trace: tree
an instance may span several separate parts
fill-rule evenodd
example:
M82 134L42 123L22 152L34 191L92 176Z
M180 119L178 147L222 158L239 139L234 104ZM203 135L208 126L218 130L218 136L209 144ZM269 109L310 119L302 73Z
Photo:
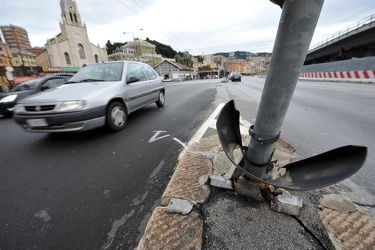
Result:
M193 56L199 61L197 62L203 63L204 60L202 56L198 55L199 56Z
M177 62L183 65L185 65L189 67L192 67L193 65L192 56L186 51L187 52L183 52L179 51L175 57L174 57L176 61Z
M181 58L182 58L180 54L176 54L174 58L175 59L177 63L181 63L182 62Z
M106 44L107 54L112 54L113 52L113 46L111 42L110 41L109 39Z
M123 43L116 42L112 44L110 40L108 40L106 44L107 53L108 55L111 54L115 53L117 48L119 48L125 44Z
M160 43L154 40L150 40L147 36L146 41L148 42L155 45L156 47L155 49L156 53L161 54L163 57L168 58L175 58L177 52L174 50L173 50L171 46Z
M198 70L212 70L211 66L209 65L206 65L199 67Z

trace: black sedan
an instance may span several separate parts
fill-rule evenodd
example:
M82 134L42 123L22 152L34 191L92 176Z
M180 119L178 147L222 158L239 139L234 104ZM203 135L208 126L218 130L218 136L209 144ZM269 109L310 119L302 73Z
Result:
M231 80L232 82L237 81L241 81L241 74L235 73L231 76Z
M7 116L12 116L14 107L16 102L29 96L40 92L45 90L59 86L67 82L72 76L70 75L56 75L54 76L49 76L30 80L26 81L14 88L8 92L0 93L0 115Z

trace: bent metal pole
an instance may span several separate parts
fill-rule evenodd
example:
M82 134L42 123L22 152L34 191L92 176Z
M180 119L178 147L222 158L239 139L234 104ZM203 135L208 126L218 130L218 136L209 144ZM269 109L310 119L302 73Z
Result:
M256 166L264 166L270 163L274 144L279 136L283 122L285 117L302 67L323 5L324 0L285 0L282 6L282 11L278 29L268 73L265 83L255 123L250 130L251 139L245 156L250 160L253 170L259 171L264 173L265 168Z

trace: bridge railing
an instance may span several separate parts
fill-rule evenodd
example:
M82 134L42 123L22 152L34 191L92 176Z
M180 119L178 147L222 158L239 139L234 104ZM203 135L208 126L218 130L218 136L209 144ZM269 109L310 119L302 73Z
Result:
M350 32L357 30L365 26L372 27L374 24L375 26L375 14L372 14L372 15L365 18L361 20L356 23L351 25L344 29L338 32L314 45L310 48L310 51L316 50L317 48L322 47L326 45L332 41L336 39L342 38L348 36Z
M375 56L370 56L372 57L356 58L346 60L331 62L321 63L317 64L305 65L302 68L301 72L330 72L345 71L366 70L375 70Z

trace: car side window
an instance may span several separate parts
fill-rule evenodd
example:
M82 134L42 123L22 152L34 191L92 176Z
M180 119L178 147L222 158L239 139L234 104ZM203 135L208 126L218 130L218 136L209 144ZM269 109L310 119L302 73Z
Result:
M152 80L157 79L158 76L157 75L155 72L150 66L146 65L142 65L143 68L149 80Z
M132 77L136 77L140 80L138 81L146 81L147 79L147 78L144 72L141 67L138 63L128 63L127 67L126 80L127 81Z

